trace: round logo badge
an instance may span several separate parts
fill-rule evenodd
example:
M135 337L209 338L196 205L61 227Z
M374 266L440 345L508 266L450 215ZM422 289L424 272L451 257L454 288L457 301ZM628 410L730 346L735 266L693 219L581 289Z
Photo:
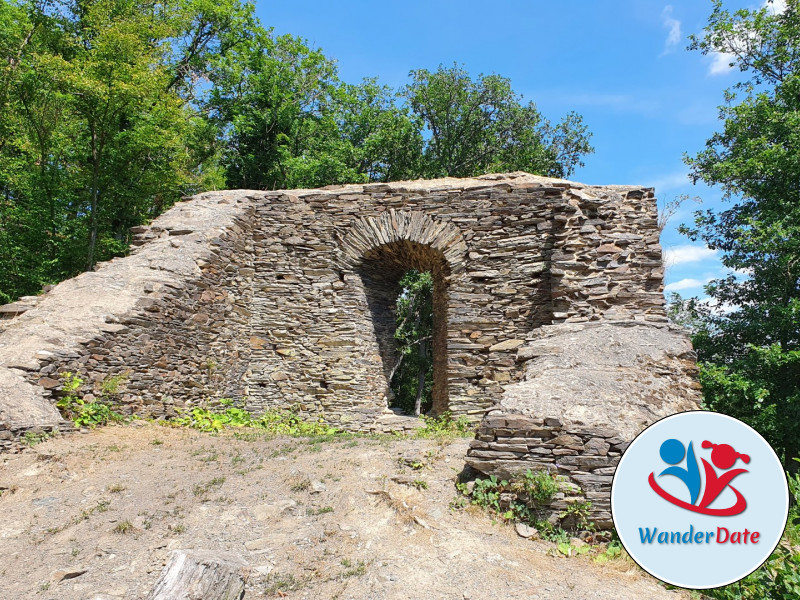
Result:
M611 497L612 517L621 542L631 557L647 572L667 583L683 588L706 589L727 585L744 577L759 567L771 554L781 539L788 518L789 494L783 467L770 445L751 427L729 416L707 411L691 411L670 416L654 423L637 436L622 456L613 480Z

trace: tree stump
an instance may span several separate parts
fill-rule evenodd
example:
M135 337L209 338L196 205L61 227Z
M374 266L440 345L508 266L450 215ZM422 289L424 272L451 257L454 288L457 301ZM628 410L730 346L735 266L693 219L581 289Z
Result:
M174 550L147 600L240 600L244 594L245 584L250 571L247 562L234 555L209 551Z

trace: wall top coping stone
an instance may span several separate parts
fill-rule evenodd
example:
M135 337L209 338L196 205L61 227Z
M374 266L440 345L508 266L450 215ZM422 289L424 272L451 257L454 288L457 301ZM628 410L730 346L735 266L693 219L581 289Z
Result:
M309 188L298 189L261 191L257 190L230 190L229 193L248 194L251 199L282 196L290 196L299 199L311 196L337 196L346 194L395 193L432 193L450 191L461 191L492 188L522 189L528 187L554 187L572 190L582 199L592 199L603 200L605 194L612 193L621 194L638 191L652 193L655 188L638 185L589 185L564 179L539 176L519 171L505 174L490 174L469 178L456 178L450 177L435 179L423 179L385 183L377 183L336 185L313 189Z

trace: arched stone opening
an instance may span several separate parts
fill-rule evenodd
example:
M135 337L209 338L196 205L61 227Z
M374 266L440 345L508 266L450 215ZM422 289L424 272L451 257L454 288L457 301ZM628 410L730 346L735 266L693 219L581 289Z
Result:
M409 271L430 272L433 280L433 328L432 333L433 385L431 414L438 415L448 410L449 404L447 364L448 298L447 289L450 270L443 253L431 247L407 240L400 240L373 248L365 253L357 270L363 285L382 361L388 398L391 380L400 359L394 336L397 322L396 303L398 296L402 291L400 284L402 278Z
M464 271L467 246L459 229L453 224L436 220L420 212L391 209L377 217L363 217L355 220L340 241L341 249L340 260L343 268L354 272L360 277L371 317L371 321L381 358L385 388L388 397L391 374L398 358L394 336L395 326L395 303L400 291L398 284L405 273L411 269L431 272L434 283L433 306L433 402L431 413L437 415L449 410L448 342L449 310L448 288L452 277Z

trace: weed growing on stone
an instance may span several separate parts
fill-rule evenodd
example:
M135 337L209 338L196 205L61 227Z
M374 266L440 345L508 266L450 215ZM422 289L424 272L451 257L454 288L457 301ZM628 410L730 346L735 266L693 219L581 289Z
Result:
M216 489L222 486L225 482L226 478L224 477L217 477L212 479L204 484L198 484L194 486L193 490L193 494L198 497L205 497L211 490Z
M100 401L87 402L76 394L85 381L77 375L70 372L62 372L61 376L62 380L62 391L66 394L57 400L56 405L64 417L72 421L76 427L88 427L93 428L99 425L105 425L112 422L125 422L125 417L119 413L115 412L108 403Z
M558 492L558 485L556 479L549 473L545 471L539 471L533 472L528 468L519 481L512 482L511 490L526 500L528 504L532 503L536 506L545 506L550 504Z
M306 477L301 477L295 479L290 486L291 491L296 492L303 492L309 490L311 486L311 481Z
M269 411L259 417L255 417L245 410L234 406L231 399L220 400L220 406L216 408L195 407L188 411L179 412L179 416L160 423L170 426L187 427L207 432L219 432L229 428L248 428L257 430L266 434L277 435L302 436L329 436L337 433L336 429L325 423L320 419L316 421L306 421L293 411L279 410Z
M604 551L603 551L593 558L595 563L602 564L621 557L624 551L621 544L618 540L613 540L608 543Z
M200 459L202 463L203 462L208 463L213 462L217 462L219 456L217 451L213 450L206 456Z
M306 516L315 516L323 514L331 513L334 511L333 507L329 506L318 508L310 508L306 509Z
M270 458L276 458L281 456L285 456L294 452L297 448L297 446L290 444L286 444L271 452L268 456Z
M469 422L467 418L462 415L455 419L449 411L435 417L422 415L420 417L424 423L424 427L418 430L413 437L422 438L448 438L469 437L474 434L475 425Z
M344 559L340 562L345 569L341 574L341 578L344 579L356 576L362 576L366 574L367 566L365 562L360 560L354 565L349 559Z
M47 440L51 437L51 434L44 432L40 432L26 431L23 435L21 439L22 443L30 447L35 446Z
M408 467L415 471L423 470L426 466L425 462L415 457L407 457L400 456L398 459L398 468Z
M589 520L592 504L588 502L576 502L568 505L566 509L559 514L559 518L570 523L574 529L593 531L595 530L594 524Z
M178 535L186 532L186 528L184 524L176 524L174 525L168 525L168 530L172 533Z
M590 553L593 549L591 545L586 544L576 545L569 541L557 542L554 554L559 554L565 556L565 557L578 556Z
M270 596L277 595L285 596L287 592L300 590L308 585L309 579L299 579L289 573L283 573L273 572L268 575L264 591L264 595Z
M131 371L127 371L123 373L106 377L101 384L101 392L103 396L114 395L119 393L121 387L128 378Z
M546 471L532 472L529 468L519 480L499 480L494 474L486 479L477 478L471 485L467 483L457 483L457 490L470 498L471 503L498 513L504 520L522 522L533 525L541 518L543 511L553 500L558 490L557 480Z
M110 502L106 500L100 500L95 506L82 510L79 516L75 517L71 522L53 530L54 531L48 530L48 533L56 533L62 530L70 524L77 524L82 521L87 520L96 512L103 513L108 511L110 507Z
M562 522L570 530L566 530L560 525L544 518L559 491L559 483L557 477L545 471L535 471L527 470L520 478L512 481L500 480L493 475L485 479L477 479L473 482L456 484L460 494L450 505L454 510L473 506L483 508L506 522L522 523L535 528L543 539L555 544L550 551L553 556L572 557L594 553L596 562L607 562L622 555L621 545L617 540L607 545L598 544L592 545L573 537L570 531L594 531L594 525L588 519L591 509L591 502L574 502L558 515Z

